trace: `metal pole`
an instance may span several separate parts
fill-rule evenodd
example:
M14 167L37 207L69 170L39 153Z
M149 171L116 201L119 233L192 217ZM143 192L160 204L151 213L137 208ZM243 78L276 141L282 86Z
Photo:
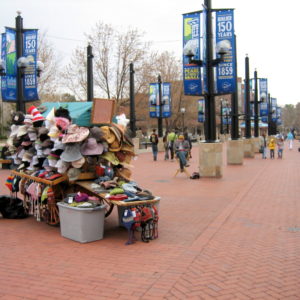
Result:
M254 74L255 87L254 96L254 137L259 137L259 124L258 107L258 83L257 72L255 69Z
M214 87L214 81L213 60L213 56L212 21L212 17L211 0L205 0L205 5L207 9L206 28L206 49L207 65L206 69L207 75L207 86L208 92L205 96L205 107L206 133L205 131L206 137L206 142L216 142L216 123L215 110Z
M223 101L221 98L220 105L220 109L221 115L220 113L221 118L220 127L220 134L221 134L225 133L223 131Z
M226 110L226 114L227 128L227 134L229 134L229 115L228 111L229 113L228 109L228 105L227 104Z
M271 109L272 111L271 104L271 97L269 92L268 95L268 134L270 137L271 133L271 123L272 113Z
M135 106L134 87L134 72L135 74L133 63L130 63L130 129L132 133L132 137L135 137L136 135L136 122L135 110Z
M162 84L161 80L161 76L159 74L158 76L158 80L159 96L159 108L158 125L158 136L161 137L163 136L162 121L162 99L161 82Z
M89 45L87 47L87 101L93 101L94 96L93 93L93 58L92 47L93 46Z
M235 90L233 94L231 96L231 139L233 140L237 140L239 137L239 125L238 106L238 91L237 72L237 49L235 52L235 62L236 60L235 69L235 75L236 73L235 80ZM234 36L235 48L236 50L236 36Z
M184 127L185 129L184 124L184 112L182 112L182 133L184 133Z
M245 101L246 99L245 108L245 138L251 138L251 126L250 107L250 88L249 69L249 59L247 55L246 54L245 63Z
M16 83L17 97L17 101L16 105L17 111L21 111L25 113L24 93L23 88L23 81L21 68L17 67L17 78ZM16 17L16 60L23 56L23 20L20 14Z

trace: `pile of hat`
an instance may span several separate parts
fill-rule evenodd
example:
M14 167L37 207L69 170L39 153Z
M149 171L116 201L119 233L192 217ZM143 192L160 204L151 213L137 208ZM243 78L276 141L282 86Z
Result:
M130 161L135 154L133 144L128 134L124 125L112 123L104 126L88 128L79 126L72 122L68 109L61 107L57 109L52 109L48 115L44 117L36 106L31 106L28 110L26 115L21 112L14 113L12 119L11 132L7 141L8 153L6 153L13 161L13 165L15 169L28 173L34 176L40 176L42 173L46 179L54 179L64 174L68 175L70 181L76 181L82 172L95 172L100 178L110 180L117 177L130 182L131 176Z

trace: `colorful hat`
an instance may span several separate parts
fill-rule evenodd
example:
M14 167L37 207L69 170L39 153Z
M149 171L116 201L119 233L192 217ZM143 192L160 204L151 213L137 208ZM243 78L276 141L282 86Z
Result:
M40 121L44 121L45 119L41 114L39 110L34 106L33 105L28 109L28 113L32 115L32 122L34 123Z
M63 161L70 162L76 161L82 158L82 155L80 151L80 144L76 143L70 143L72 144L67 144L64 150L61 155L61 158Z
M67 130L71 123L69 119L62 117L55 117L55 121L56 125L58 128L59 129L63 130L63 131Z
M8 176L8 177L5 184L9 189L11 192L12 190L12 185L14 177L15 176Z
M89 129L85 127L79 127L79 126L75 124L71 124L68 129L67 132L67 134L63 136L62 141L64 143L76 143L80 142L84 140L88 137L89 133Z
M103 152L103 145L99 143L98 144L96 139L91 137L92 138L89 138L82 144L81 149L81 153L84 155L88 155L86 156L93 155L101 155Z
M107 152L103 154L102 153L101 157L110 162L114 165L118 165L120 163L119 161L113 152Z
M26 114L24 120L23 124L24 123L26 125L32 125L33 121L32 120L32 115L28 114Z
M55 138L59 137L60 132L58 128L54 125L55 126L51 126L49 132L48 131L48 136L52 137L50 138Z

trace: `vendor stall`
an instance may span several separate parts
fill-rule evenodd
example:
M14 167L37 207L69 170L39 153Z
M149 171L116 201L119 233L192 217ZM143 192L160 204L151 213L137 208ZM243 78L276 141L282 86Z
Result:
M29 215L35 216L38 221L45 221L52 226L60 223L57 203L60 202L73 207L92 208L105 205L105 217L109 216L114 206L118 206L119 218L119 224L124 226L128 229L131 236L134 228L140 223L145 225L142 231L147 232L146 240L157 237L153 229L157 227L158 214L156 206L160 199L141 187L131 179L131 160L135 156L133 143L126 129L128 121L124 115L115 117L112 123L114 102L110 100L92 103L45 103L40 107L31 106L25 115L19 112L13 115L10 135L7 141L7 156L12 161L13 168L10 180L14 183L8 186L12 192L21 192L24 197L24 205ZM152 211L152 218L148 217L149 222L143 222L144 207ZM127 242L131 244L132 238Z

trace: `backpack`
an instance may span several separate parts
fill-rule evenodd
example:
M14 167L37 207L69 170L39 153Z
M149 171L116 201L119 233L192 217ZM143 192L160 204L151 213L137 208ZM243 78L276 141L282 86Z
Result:
M151 135L150 139L151 143L155 143L155 145L158 141L157 135L155 134L151 134Z

